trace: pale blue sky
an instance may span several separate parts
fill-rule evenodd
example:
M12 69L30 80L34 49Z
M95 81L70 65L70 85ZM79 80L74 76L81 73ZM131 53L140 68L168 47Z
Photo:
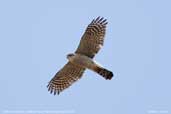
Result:
M0 51L1 55L0 60L0 87L1 91L0 98L0 110L2 114L4 110L73 110L77 114L147 114L151 111L171 113L171 93L170 89L171 85L171 59L171 39L171 0L165 0L88 0L84 1L78 0L53 0L49 1L41 0L0 0ZM110 81L106 81L98 75L91 71L86 71L83 78L58 96L51 95L47 90L46 86L48 82L61 67L67 62L66 55L68 53L74 52L85 29L92 19L98 16L102 16L108 19L107 33L104 46L98 54L95 59L105 67L113 71L115 77Z

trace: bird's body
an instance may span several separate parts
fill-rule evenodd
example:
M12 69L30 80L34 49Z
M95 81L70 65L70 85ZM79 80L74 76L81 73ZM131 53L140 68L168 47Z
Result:
M68 57L68 58L71 63L79 66L80 67L91 69L93 69L93 68L95 65L96 64L95 61L88 57L84 55L80 54L70 54L68 55L73 55Z
M76 51L73 53L67 55L68 61L68 62L63 68L59 70L56 74L51 80L47 86L49 91L55 95L56 93L58 94L65 89L69 87L75 82L81 78L85 70L88 69L93 71L104 77L105 79L109 79L109 80L113 77L113 73L110 71L101 66L102 65L97 64L97 62L93 60L94 57L98 52L101 48L103 46L105 33L107 23L105 19L98 17L98 18L93 20L88 26L84 34L81 39L80 43Z
M107 79L111 79L113 75L113 73L104 68L96 62L96 61L89 57L81 54L77 54L78 53L74 54L68 54L67 57L69 61L73 64L77 65L79 67L86 68L95 72L101 75Z

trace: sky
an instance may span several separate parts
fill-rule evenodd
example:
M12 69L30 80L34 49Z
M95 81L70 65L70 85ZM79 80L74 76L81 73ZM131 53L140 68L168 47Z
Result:
M88 0L84 1L78 0L26 0L0 0L0 72L0 87L1 91L0 98L0 113L4 114L11 113L9 114L18 113L35 113L33 114L47 113L64 114L140 114L167 114L171 113L171 93L170 89L171 85L171 74L170 70L171 66L171 55L170 51L171 47L171 17L170 13L171 9L171 0ZM102 16L108 20L107 28L104 45L100 52L96 55L95 60L113 72L115 76L112 80L108 81L90 70L86 70L83 77L69 88L64 91L58 96L54 96L48 92L46 86L50 80L63 65L67 63L66 55L75 51L84 32L87 26L92 20L98 16Z

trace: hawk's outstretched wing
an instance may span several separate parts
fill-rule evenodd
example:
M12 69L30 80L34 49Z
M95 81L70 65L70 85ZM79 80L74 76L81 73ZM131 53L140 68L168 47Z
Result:
M57 72L55 76L53 77L47 86L49 91L51 92L49 93L54 93L55 96L56 92L58 94L62 91L70 86L76 81L81 78L83 73L84 73L85 69L86 68L83 68L71 63L72 62L68 62L61 70Z
M93 58L95 55L100 49L103 44L104 40L105 33L106 29L107 22L106 19L105 19L98 17L98 18L93 20L88 26L86 29L86 30L82 37L79 45L76 51L76 53L79 53L87 56L91 58Z

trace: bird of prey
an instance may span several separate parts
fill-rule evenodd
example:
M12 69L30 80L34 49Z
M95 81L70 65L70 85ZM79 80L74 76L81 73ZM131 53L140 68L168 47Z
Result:
M102 17L98 17L92 21L88 26L85 31L80 41L80 43L78 47L75 52L67 55L68 63L64 65L64 67L58 71L48 84L47 86L49 91L55 95L60 93L61 92L65 89L69 87L75 82L81 78L85 70L88 69L93 71L97 73L106 79L109 80L113 77L113 73L100 65L95 61L93 59L94 57L98 52L103 45L104 44L104 40L107 22L107 20Z

